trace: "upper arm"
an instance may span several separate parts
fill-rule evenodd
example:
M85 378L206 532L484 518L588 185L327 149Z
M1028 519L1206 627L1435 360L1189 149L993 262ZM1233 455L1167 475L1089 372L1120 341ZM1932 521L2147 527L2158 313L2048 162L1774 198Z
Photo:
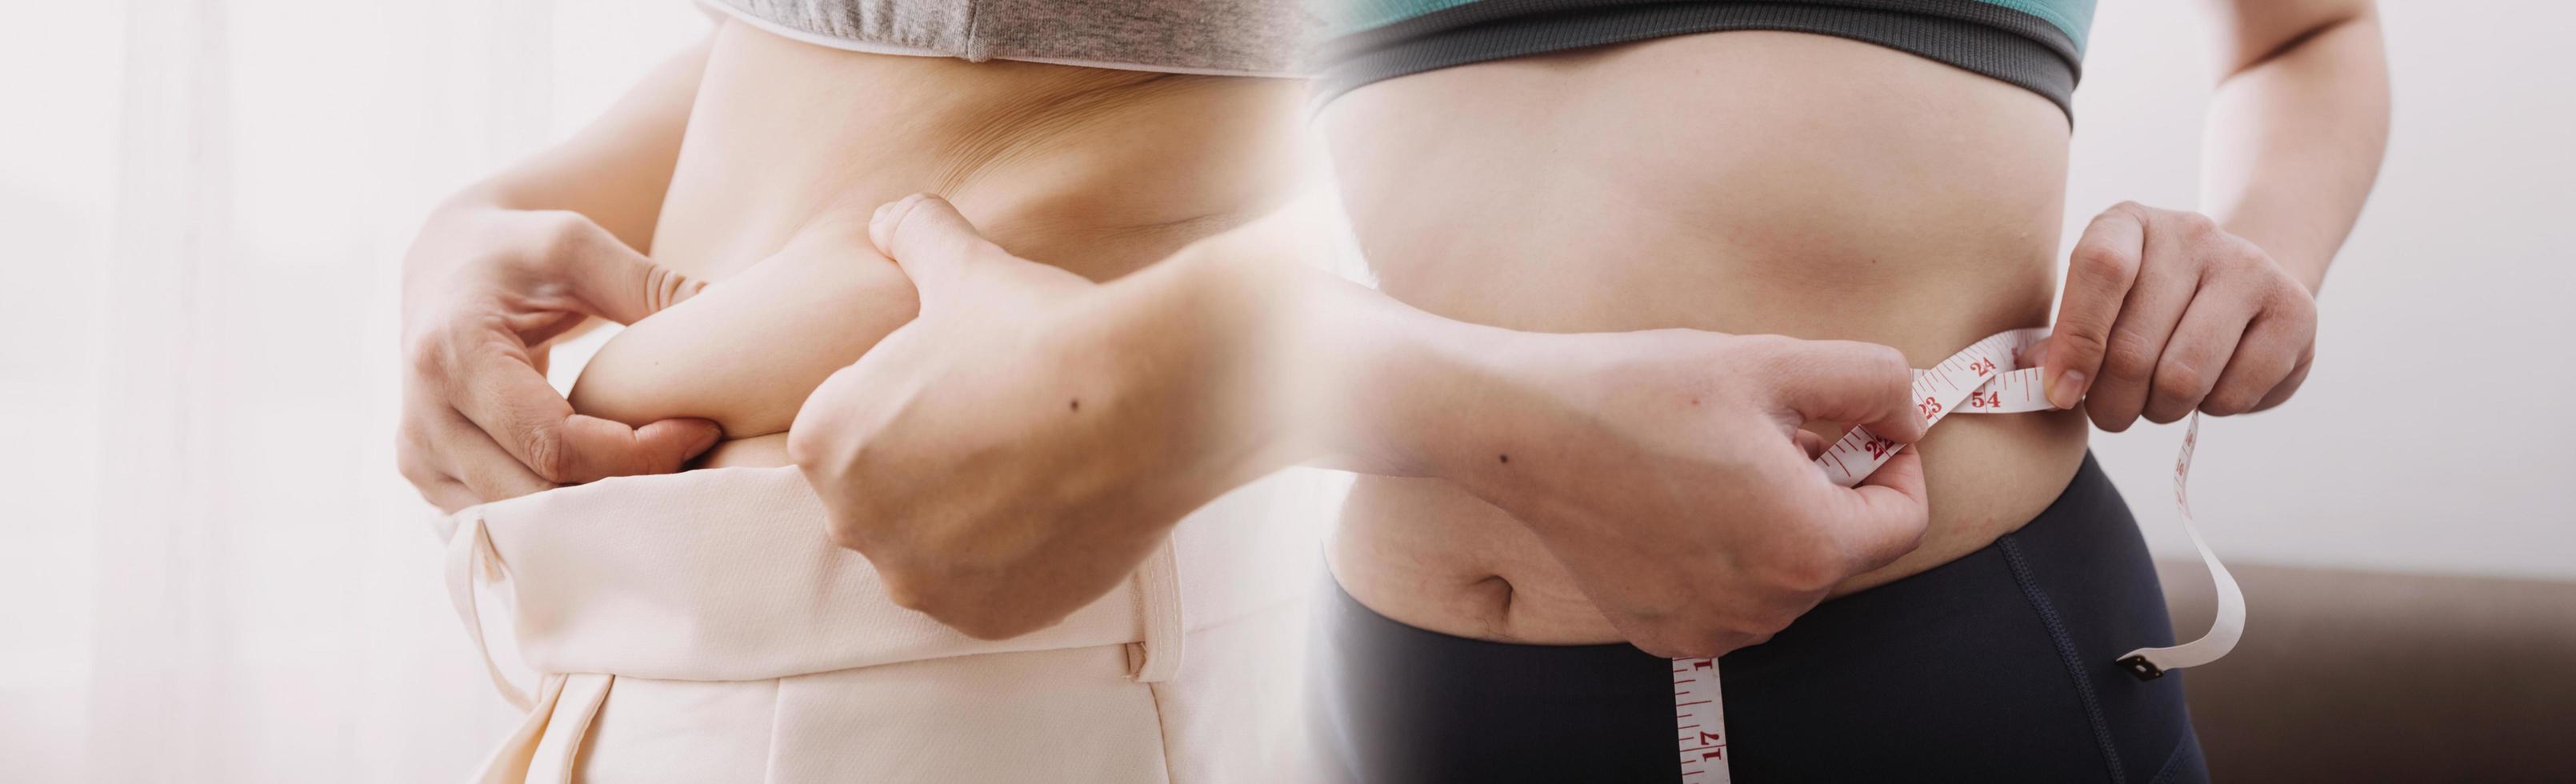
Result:
M506 209L569 210L583 214L632 247L649 252L658 213L675 168L681 141L715 35L711 34L659 64L606 111L572 137L517 163L470 190Z
M2264 62L2299 43L2335 26L2373 17L2376 13L2375 0L2202 0L2212 24L2220 75L2224 78Z

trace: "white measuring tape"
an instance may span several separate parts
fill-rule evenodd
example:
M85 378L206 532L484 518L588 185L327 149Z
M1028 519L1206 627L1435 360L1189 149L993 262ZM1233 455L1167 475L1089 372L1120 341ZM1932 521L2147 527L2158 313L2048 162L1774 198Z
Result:
M1930 370L1915 370L1911 392L1927 428L1953 413L2012 413L2054 409L2043 393L2040 369L2023 365L2023 353L2049 333L2042 327L1994 334L1955 354ZM2192 414L2174 470L2176 500L2186 531L2209 570L2217 589L2218 607L2211 629L2200 639L2173 647L2137 649L2117 660L2141 680L2160 677L2164 671L2202 665L2224 656L2240 638L2245 612L2241 590L2195 527L2185 491L2199 423ZM1677 736L1683 781L1689 784L1718 784L1732 780L1727 765L1722 693L1716 660L1673 659ZM1854 486L1906 447L1855 426L1822 453L1815 462L1838 485Z

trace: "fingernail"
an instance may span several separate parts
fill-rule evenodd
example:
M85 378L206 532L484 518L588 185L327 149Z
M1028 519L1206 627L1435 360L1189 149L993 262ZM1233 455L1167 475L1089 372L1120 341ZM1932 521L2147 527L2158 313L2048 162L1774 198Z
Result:
M711 425L688 454L693 458L704 453L721 441L722 433L721 427Z
M2073 409L2081 399L2085 390L2086 377L2084 373L2073 370L2067 370L2058 375L2047 391L2047 395L2052 404L2061 409Z

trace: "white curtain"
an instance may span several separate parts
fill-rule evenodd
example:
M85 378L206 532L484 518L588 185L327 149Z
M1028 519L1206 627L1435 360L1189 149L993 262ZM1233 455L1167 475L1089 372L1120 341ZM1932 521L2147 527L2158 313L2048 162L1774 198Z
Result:
M399 3L130 0L124 3L13 3L10 40L0 55L0 335L0 463L0 782L453 781L462 778L511 722L444 601L426 507L394 473L390 454L397 404L398 259L430 206L447 192L578 127L653 62L704 30L706 22L684 2L481 0Z

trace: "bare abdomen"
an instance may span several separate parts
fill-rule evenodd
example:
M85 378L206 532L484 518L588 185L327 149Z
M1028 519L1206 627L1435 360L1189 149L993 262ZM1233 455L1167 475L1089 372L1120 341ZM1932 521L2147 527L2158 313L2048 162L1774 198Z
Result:
M1171 75L1026 63L867 54L817 47L730 23L715 40L650 252L657 262L712 284L695 298L643 320L607 342L582 373L571 400L580 412L635 424L671 417L707 418L722 424L729 443L714 454L720 465L784 464L777 440L809 392L915 314L913 287L866 237L866 223L876 206L915 192L941 193L1007 251L1103 281L1159 260L1187 243L1258 215L1290 186L1298 86L1285 80Z
M2040 95L1938 63L1844 39L1790 33L1729 32L1442 70L1363 87L1337 100L1323 115L1354 224L1383 291L1416 306L1462 320L1528 330L1571 332L1675 327L1887 343L1925 367L1993 331L2045 324L2052 296L2067 139L2066 118ZM1477 637L1553 644L1619 639L1552 557L1511 517L1439 481L1363 478L1355 484L1330 556L1342 584L1370 608L1421 628ZM1884 583L1971 552L2037 514L2080 464L2086 430L2079 418L2057 413L1950 419L1922 444L1934 518L1922 550L1843 586L1845 592Z

